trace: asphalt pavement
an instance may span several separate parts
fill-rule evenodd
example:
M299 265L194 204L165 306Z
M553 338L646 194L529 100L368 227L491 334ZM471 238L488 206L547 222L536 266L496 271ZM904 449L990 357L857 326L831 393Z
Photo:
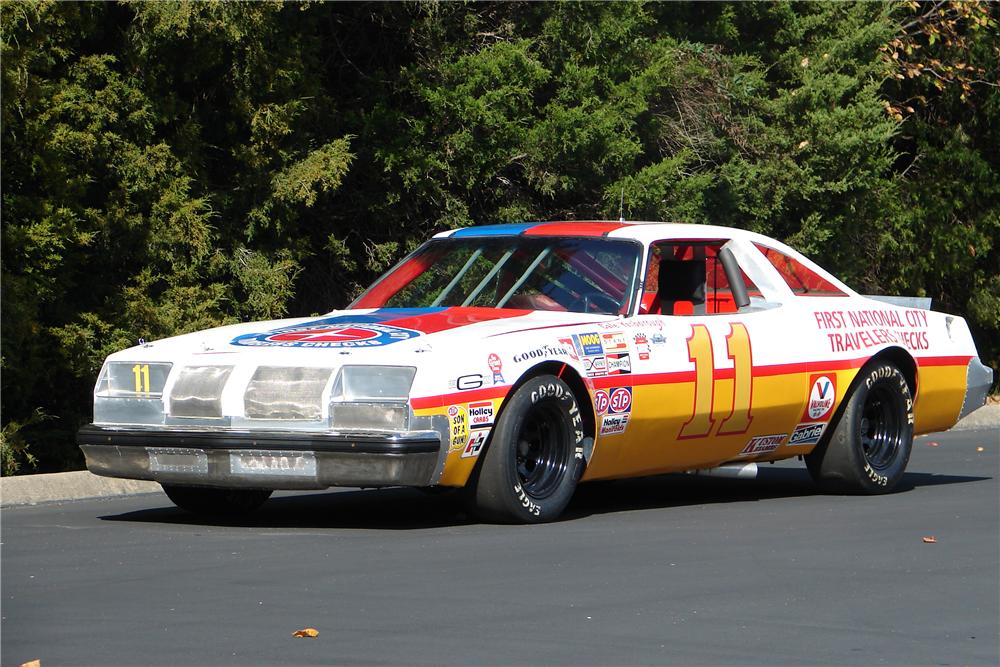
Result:
M42 665L309 665L313 664L738 665L1000 665L1000 431L987 429L919 437L900 492L878 497L826 496L816 492L801 464L794 461L763 467L756 481L669 476L581 486L563 522L536 526L501 526L473 523L452 499L401 489L278 494L248 521L227 524L196 519L174 508L161 493L0 509L2 540L0 665L9 666L40 658ZM309 627L319 630L316 638L292 638L293 631Z

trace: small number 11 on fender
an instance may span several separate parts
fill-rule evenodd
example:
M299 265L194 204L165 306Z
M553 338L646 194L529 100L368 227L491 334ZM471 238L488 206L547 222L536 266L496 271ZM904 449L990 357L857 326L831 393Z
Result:
M695 389L692 417L682 426L678 438L683 439L705 437L710 434L718 421L717 435L731 435L747 432L752 420L751 412L752 390L752 353L749 335L744 323L732 323L730 332L725 338L728 357L734 364L734 385L731 405L725 411L713 405L716 387L715 370L712 339L708 329L704 324L694 324L687 342L689 358L695 365Z

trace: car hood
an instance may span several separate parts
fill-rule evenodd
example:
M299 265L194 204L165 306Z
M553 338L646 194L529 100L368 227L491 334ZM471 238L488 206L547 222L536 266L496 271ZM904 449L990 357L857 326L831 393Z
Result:
M447 352L472 341L544 328L554 328L615 320L616 316L528 310L458 307L441 308L352 310L336 311L317 317L277 320L236 325L203 331L144 344L141 357L175 359L179 356L224 356L230 359L265 356L298 364L324 350L359 359L391 363L414 352ZM133 348L112 355L118 358L133 358L139 348Z

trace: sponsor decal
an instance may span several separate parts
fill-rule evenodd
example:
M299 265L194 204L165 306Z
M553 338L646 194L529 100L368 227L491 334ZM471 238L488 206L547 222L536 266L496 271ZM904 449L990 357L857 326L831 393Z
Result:
M558 343L566 349L566 353L575 361L579 360L575 347L573 340L570 338L558 338Z
M489 431L488 429L478 429L472 431L467 443L462 451L461 458L469 458L478 456L482 448L486 441Z
M630 414L610 414L602 417L600 431L600 436L616 435L624 433L629 423Z
M634 335L634 342L639 360L644 361L649 360L650 356L650 346L649 341L646 335L642 333L639 333Z
M495 353L491 353L488 358L488 364L493 376L493 384L503 384L504 380L501 373L502 367L502 362L499 356Z
M836 401L836 388L835 375L814 374L810 378L810 393L806 407L800 421L809 422L828 421L832 415L833 408Z
M610 398L608 392L601 390L597 390L594 395L595 411L600 415L607 413L610 403Z
M789 438L788 445L804 445L817 443L821 438L828 423L822 422L816 423L804 423L796 426Z
M479 428L492 426L494 419L494 403L490 401L468 403L468 415L471 428Z
M600 335L595 332L590 333L576 334L572 336L576 349L581 356L592 356L603 355L604 351L601 341Z
M610 333L601 333L602 346L605 353L616 352L626 352L628 349L627 341L623 333L617 332Z
M608 375L618 375L631 373L630 355L626 352L621 354L610 354L606 355L607 371Z
M609 404L608 409L610 413L617 414L630 413L632 404L632 387L619 387L612 390L609 395Z
M783 433L771 435L757 436L751 439L741 453L741 455L756 455L771 452L778 448L788 435Z
M542 359L554 356L568 356L569 352L567 348L545 345L542 347L515 355L512 360L516 363L537 359Z
M649 340L652 345L662 345L666 344L667 340L663 335L659 333L655 333L650 336Z
M929 322L926 311L919 309L880 309L876 310L840 310L818 311L814 313L815 322L818 329L825 332L832 352L851 352L891 344L902 345L911 350L924 350L929 348L928 328Z
M329 320L320 320L295 326L280 328L269 332L245 334L231 340L231 345L262 347L331 348L353 348L382 346L410 339L421 335L419 331L374 323L358 323L344 322L342 318L333 318Z
M449 381L448 386L451 389L456 389L462 391L482 388L486 384L486 380L482 374L468 374L460 376L456 379Z
M466 446L469 433L467 412L465 408L461 406L453 405L448 408L448 414L450 426L450 451L460 451Z
M595 357L584 357L582 360L585 373L588 377L597 377L607 375L607 362L605 356L597 356Z

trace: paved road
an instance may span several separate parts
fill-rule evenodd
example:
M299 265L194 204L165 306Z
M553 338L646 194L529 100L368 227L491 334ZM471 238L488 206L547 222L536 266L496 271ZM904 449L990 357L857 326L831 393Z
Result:
M202 522L175 510L162 494L2 510L2 666L40 658L43 665L560 664L794 665L997 665L1000 591L1000 434L995 429L918 438L902 492L880 498L817 496L803 468L793 462L766 467L756 481L705 480L674 476L582 486L565 522L526 527L473 524L449 501L407 490L359 491L277 495L250 521L236 526ZM316 639L293 639L291 632L311 625L321 632Z

